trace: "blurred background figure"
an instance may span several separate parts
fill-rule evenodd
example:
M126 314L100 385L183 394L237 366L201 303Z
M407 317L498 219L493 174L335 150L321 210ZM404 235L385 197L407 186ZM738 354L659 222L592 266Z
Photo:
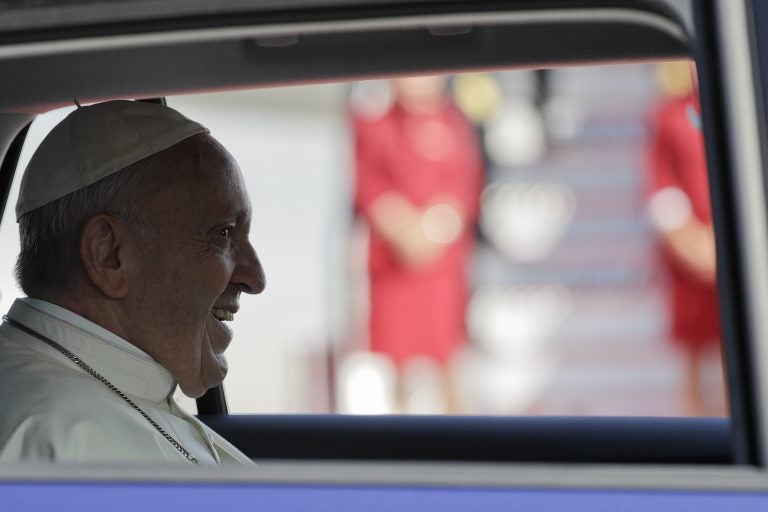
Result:
M659 235L662 257L668 272L668 298L671 338L683 350L685 364L684 397L690 415L724 414L724 405L704 383L705 360L715 358L720 369L720 327L717 297L715 243L712 225L712 218L695 66L687 61L659 64L657 73L664 93L652 117L649 157L650 212L653 224Z
M447 80L442 75L393 79L388 82L389 101L362 101L353 94L351 106L355 145L355 207L369 228L368 267L370 303L369 320L370 350L391 360L395 412L459 412L451 372L453 359L466 342L465 313L468 297L467 268L473 248L474 230L483 175L482 156L472 126L452 103L447 93Z

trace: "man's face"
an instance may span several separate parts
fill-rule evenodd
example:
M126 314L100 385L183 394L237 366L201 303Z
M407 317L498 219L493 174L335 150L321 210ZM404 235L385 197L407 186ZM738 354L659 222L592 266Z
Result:
M187 396L197 397L223 380L227 372L227 363L223 354L232 338L232 331L227 324L238 310L239 293L260 293L265 287L265 277L259 260L249 241L251 207L239 168L231 156L209 136L196 136L194 144L184 144L190 151L176 152L165 172L171 181L158 191L153 198L145 219L150 225L148 234L137 239L135 289L128 299L126 316L131 327L129 339L170 370Z

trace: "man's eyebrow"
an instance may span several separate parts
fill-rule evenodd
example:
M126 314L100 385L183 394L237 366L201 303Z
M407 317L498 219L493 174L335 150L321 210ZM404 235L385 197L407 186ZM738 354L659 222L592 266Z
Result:
M215 223L220 223L226 221L234 221L239 224L251 218L251 210L244 208L229 207L224 209L218 214L214 220Z

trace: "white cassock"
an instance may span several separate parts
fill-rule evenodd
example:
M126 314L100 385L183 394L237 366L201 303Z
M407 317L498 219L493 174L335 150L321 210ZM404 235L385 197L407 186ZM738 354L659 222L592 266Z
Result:
M0 329L0 462L80 462L191 463L137 411L101 382L81 369L60 352L34 337L4 322ZM8 314L10 318L47 337L69 350L125 394L202 464L252 463L245 455L194 417L181 410L172 398L176 383L168 370L132 344L101 327L65 309L41 300L23 298L15 301Z

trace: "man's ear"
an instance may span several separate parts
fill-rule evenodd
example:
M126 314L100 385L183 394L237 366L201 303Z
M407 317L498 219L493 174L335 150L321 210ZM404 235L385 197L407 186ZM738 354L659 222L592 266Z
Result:
M87 220L81 232L80 247L80 257L86 274L95 286L111 299L122 299L128 292L128 262L124 261L127 252L124 247L128 233L125 225L121 220L113 216L105 214L99 214Z

